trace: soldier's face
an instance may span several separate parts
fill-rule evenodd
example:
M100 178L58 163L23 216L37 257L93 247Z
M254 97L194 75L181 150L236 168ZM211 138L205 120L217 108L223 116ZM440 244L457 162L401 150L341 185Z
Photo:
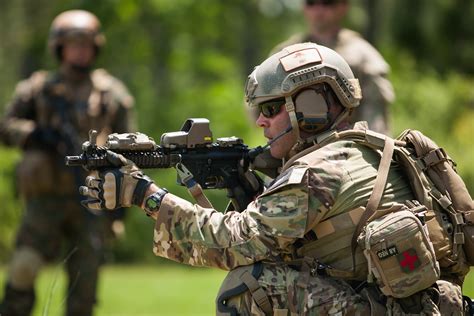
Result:
M322 32L331 30L339 27L342 20L346 14L348 9L348 4L343 2L331 2L327 3L316 1L313 5L307 4L304 5L304 15L311 29L318 32Z
M87 67L91 66L95 58L95 50L94 46L92 42L87 40L82 40L70 40L65 42L63 46L62 55L62 61L68 64L80 67Z
M284 106L282 106L277 114L271 117L265 117L261 112L256 122L257 126L264 128L264 135L269 141L278 136L282 133L290 126L291 126L291 122L287 111L286 111ZM273 143L272 143L270 148L270 152L272 156L279 159L287 157L291 149L296 142L296 136L293 130L283 136Z

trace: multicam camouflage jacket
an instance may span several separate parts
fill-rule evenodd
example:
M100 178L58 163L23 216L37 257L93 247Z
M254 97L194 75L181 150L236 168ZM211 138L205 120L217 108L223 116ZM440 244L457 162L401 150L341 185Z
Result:
M349 284L366 284L368 273L368 263L360 248L353 254L351 242L361 215L373 191L380 161L380 153L366 146L350 140L327 140L328 144L298 154L285 165L283 171L265 191L242 212L228 212L224 214L213 209L198 206L171 194L165 195L159 210L154 230L153 250L156 255L189 265L215 267L231 271L223 282L217 298L217 315L231 315L230 310L242 315L268 315L288 315L291 310L291 315L326 315L330 314L353 315L460 315L463 310L461 287L449 281L437 280L434 286L401 300L389 296L385 302L378 293L373 295L366 287L359 294ZM415 198L401 167L392 161L379 208L388 210ZM321 264L305 270L304 265L309 260L315 259ZM250 270L253 277L258 278L257 285L248 282ZM324 267L322 278L319 273L313 274L312 269ZM263 268L260 276L252 274L258 265ZM356 123L354 129L366 129L362 124ZM241 290L243 281L251 291ZM406 310L406 303L415 304ZM438 293L439 300L431 293ZM305 262L297 267L296 262Z
M64 155L77 153L83 141L88 138L88 131L93 128L99 131L98 142L105 141L107 135L113 132L127 132L134 129L133 107L134 101L124 85L118 80L102 69L95 70L80 80L74 79L62 69L56 72L39 71L34 73L27 79L18 83L11 104L7 107L5 115L0 124L0 140L9 145L20 147L27 151L18 167L18 181L20 193L27 197L35 195L53 193L63 194L77 193L77 188L70 170L64 169ZM31 138L32 132L40 130L55 135L50 141L54 146L46 146L40 138Z
M331 42L323 43L319 42L317 43L328 47L339 53L347 62L350 66L356 78L358 78L360 83L363 97L359 106L355 111L351 119L353 122L360 121L367 121L371 130L381 133L386 134L390 132L388 107L394 100L394 93L393 86L387 78L389 70L389 66L377 50L357 33L347 29L341 29L336 35ZM289 45L302 42L315 42L311 35L301 33L292 36L287 40L273 48L272 53L274 53Z
M223 269L230 270L243 265L248 265L258 261L278 261L292 259L297 256L298 248L314 239L312 229L327 218L354 210L361 206L365 206L372 191L380 158L379 153L351 141L337 141L322 147L298 159L274 180L273 184L241 213L229 212L224 214L213 209L203 208L171 194L166 195L161 205L154 232L154 254L191 265L217 267ZM402 202L413 198L410 189L399 167L393 166L390 171L388 182L381 203L382 207L395 202ZM332 258L330 264L340 269L349 268L346 263L337 267L340 258Z

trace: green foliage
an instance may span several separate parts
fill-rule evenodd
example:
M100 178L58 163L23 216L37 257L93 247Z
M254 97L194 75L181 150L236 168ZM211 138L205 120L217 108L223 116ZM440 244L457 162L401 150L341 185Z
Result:
M462 176L470 192L474 192L474 166L472 162L474 155L474 148L471 143L474 135L474 93L472 89L474 78L452 72L441 75L432 68L427 67L421 68L416 66L414 58L406 53L393 51L390 57L390 63L392 67L392 81L396 90L396 100L392 107L393 127L394 135L397 135L405 129L418 129L434 140L449 153L451 157L458 165L458 171Z
M54 68L55 62L46 49L46 42L49 26L55 15L64 10L78 8L92 11L100 18L108 43L101 52L97 65L105 68L124 81L135 97L139 129L158 140L162 132L179 130L187 117L208 117L215 137L238 136L253 146L263 143L264 139L247 117L243 104L243 88L246 77L253 67L266 57L271 48L294 32L304 30L304 21L298 11L298 2L283 0L241 0L229 1L207 0L103 0L20 0L0 2L0 108L6 105L18 80L26 77L39 68ZM474 4L466 0L461 0L461 6L450 0L422 1L415 2L406 0L369 1L355 0L346 24L359 31L372 26L372 32L393 70L391 77L398 97L392 108L393 132L397 134L406 128L416 128L433 138L450 153L458 163L458 169L468 185L470 191L474 193L474 147L471 140L474 133L473 51L472 28L469 22L474 15ZM0 197L2 204L0 215L0 262L5 261L11 250L16 229L22 213L22 206L14 192L14 168L20 152L0 146ZM126 238L115 243L112 258L117 261L157 260L151 253L152 221L141 214L140 210L132 207L126 221ZM176 186L174 171L166 170L150 172L158 183L185 198L190 198L185 189ZM210 199L218 209L223 210L226 204L225 192L209 192ZM366 9L367 3L375 4L378 14L370 15Z
M474 2L467 0L454 1L450 0L421 0L417 1L403 0L392 1L389 18L391 34L397 46L409 50L419 63L427 64L444 73L454 70L467 74L474 74L472 59L474 52L474 31L470 22L474 13Z
M20 153L17 150L9 149L0 146L0 200L2 204L0 211L0 262L9 252L14 240L17 227L22 214L21 204L18 199L15 191L15 187L13 182L16 162L18 161Z

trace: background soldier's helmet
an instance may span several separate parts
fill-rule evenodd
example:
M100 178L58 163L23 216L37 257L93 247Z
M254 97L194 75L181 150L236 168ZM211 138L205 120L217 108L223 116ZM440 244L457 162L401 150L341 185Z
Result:
M51 53L59 59L61 58L61 50L65 40L74 37L84 37L90 39L94 44L97 53L101 47L105 44L105 37L101 31L101 26L100 22L96 16L88 11L80 10L69 10L71 11L66 11L58 15L53 21L50 30L48 44Z
M299 92L304 88L317 85L329 87L337 98L342 106L348 111L358 106L362 97L359 83L346 61L337 53L329 48L312 43L301 43L286 47L268 58L249 75L245 91L246 101L249 106L254 107L271 100L284 99L286 105L286 109L289 113L293 128L302 127L301 123L313 116L311 105L298 109L298 103L295 112L294 101ZM311 130L317 131L327 127L323 124ZM323 122L328 122L324 112Z

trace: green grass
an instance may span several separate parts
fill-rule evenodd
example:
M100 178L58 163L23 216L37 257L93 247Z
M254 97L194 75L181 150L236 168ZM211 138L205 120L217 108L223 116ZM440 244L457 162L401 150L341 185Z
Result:
M99 303L95 310L95 316L130 316L167 315L171 316L180 315L215 315L214 300L217 292L226 272L215 269L194 268L185 266L159 264L155 266L150 265L106 266L102 269L98 295ZM63 314L65 278L61 268L49 267L41 272L37 285L37 290L38 299L33 316L54 316ZM464 287L464 293L474 298L474 273L468 275ZM3 297L3 286L6 270L3 266L0 270L0 297Z
M95 310L95 316L124 316L135 315L139 316L158 315L215 315L214 299L221 283L227 272L214 269L207 269L173 265L162 265L150 266L133 265L129 266L107 266L102 269L99 286L98 297L99 302ZM61 268L49 267L41 272L36 287L38 297L33 316L46 315L50 316L63 315L64 303L65 274ZM0 268L0 280L1 284L0 297L3 297L3 287L6 269Z

